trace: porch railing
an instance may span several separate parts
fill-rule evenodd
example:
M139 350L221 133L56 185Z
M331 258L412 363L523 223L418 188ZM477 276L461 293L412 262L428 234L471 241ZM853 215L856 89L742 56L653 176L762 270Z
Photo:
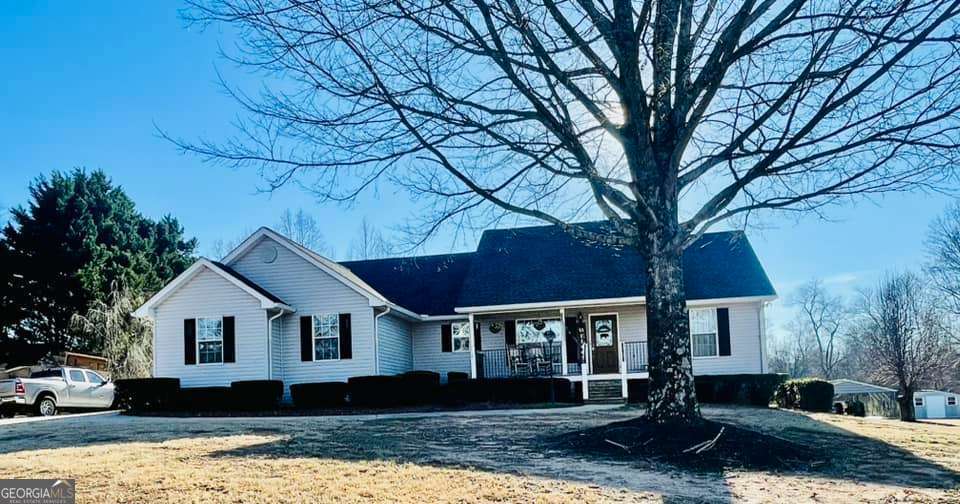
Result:
M627 373L646 372L648 369L647 341L632 341L623 343L624 358Z
M568 362L566 373L562 372L561 344L555 342L549 353L546 344L522 344L506 348L477 351L477 373L479 378L500 378L520 376L545 376L550 374L550 368L546 356L551 356L554 376L581 374L581 363ZM647 372L648 366L647 341L630 341L622 344L626 372L630 373Z
M551 346L544 343L522 344L505 348L477 351L477 375L481 378L500 378L520 376L547 376L551 374L551 367L554 376L562 376L562 349L560 343L555 343Z

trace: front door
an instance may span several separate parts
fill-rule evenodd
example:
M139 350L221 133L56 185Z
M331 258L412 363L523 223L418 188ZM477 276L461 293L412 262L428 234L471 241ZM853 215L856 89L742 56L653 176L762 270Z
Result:
M619 373L618 337L617 317L613 315L590 316L591 326L592 374Z

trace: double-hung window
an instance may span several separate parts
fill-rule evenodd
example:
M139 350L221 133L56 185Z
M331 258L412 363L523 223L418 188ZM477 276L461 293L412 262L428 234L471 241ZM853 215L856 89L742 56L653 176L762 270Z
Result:
M914 399L914 403L916 407L920 407L924 406L924 404L923 397L919 396L915 396Z
M957 398L954 396L948 396L947 401L947 405L950 406L956 406L957 404Z
M200 318L196 319L197 329L198 361L200 364L219 363L223 363L223 322L221 318Z
M338 360L340 356L339 340L340 332L338 314L323 314L313 316L314 359L318 361L323 360Z
M690 331L692 342L692 353L693 357L712 357L718 355L717 321L716 308L698 308L689 310Z
M452 350L455 352L466 352L470 351L470 340L471 332L469 323L462 322L451 324L452 342Z

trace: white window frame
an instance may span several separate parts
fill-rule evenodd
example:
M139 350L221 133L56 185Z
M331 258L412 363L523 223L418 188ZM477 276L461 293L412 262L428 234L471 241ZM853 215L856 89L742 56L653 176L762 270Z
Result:
M717 319L717 307L697 307L697 308L688 308L688 323L690 332L691 346L691 355L693 359L714 359L720 357L719 350L719 329ZM714 354L710 355L698 356L694 355L694 338L695 334L693 331L692 314L694 311L701 312L711 312L714 323ZM696 333L696 335L706 335L711 333Z
M335 362L341 360L340 335L340 328L339 313L323 313L311 315L311 354L313 362ZM316 352L316 343L318 339L333 339L337 341L336 347L337 349L337 358L332 358L318 359ZM318 320L321 317L332 317L336 322L337 334L335 337L327 336L323 337L317 336Z
M564 335L561 334L563 326L563 319L556 317L552 317L539 318L535 318L515 319L515 326L517 327L522 324L533 323L539 320L547 323L552 322L556 322L560 323L560 332L557 332L557 336L555 340L554 339L554 344L561 342L560 338ZM518 340L517 345L530 343L520 343ZM540 341L536 343L545 343L545 341ZM518 332L518 338L519 336L519 330Z
M923 407L924 405L924 398L921 396L914 396L914 407Z
M471 339L470 322L453 322L451 325L451 351L456 353L471 352ZM462 340L464 341L459 349L457 347L456 340Z
M222 316L217 317L199 317L195 319L195 329L196 333L195 342L195 352L197 365L206 366L222 366L224 363L224 350L223 331L224 325ZM200 336L200 320L220 320L220 341L221 345L220 360L211 362L202 363L201 360L200 345L201 341ZM208 341L216 341L214 340L205 340Z
M956 406L957 404L957 397L955 396L948 396L946 401L946 405L949 406Z

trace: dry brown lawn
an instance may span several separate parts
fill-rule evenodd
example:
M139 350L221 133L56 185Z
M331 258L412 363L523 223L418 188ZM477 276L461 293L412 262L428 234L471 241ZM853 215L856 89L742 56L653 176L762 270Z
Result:
M899 422L740 408L705 408L706 416L762 429L773 434L842 451L841 457L829 470L794 474L735 471L718 474L682 472L656 463L633 465L572 455L546 447L542 440L554 434L623 419L639 412L631 409L508 416L470 415L405 419L318 418L192 419L142 418L116 416L82 418L0 426L0 477L76 478L79 502L604 502L861 501L894 502L905 501L960 501L960 423L903 425Z

